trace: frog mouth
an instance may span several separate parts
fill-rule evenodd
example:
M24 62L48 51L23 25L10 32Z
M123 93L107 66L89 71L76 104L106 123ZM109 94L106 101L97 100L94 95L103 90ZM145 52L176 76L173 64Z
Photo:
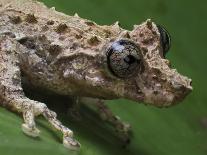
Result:
M143 84L145 83L140 81L143 81L147 79L142 79L141 77L136 79L136 83L139 88L140 88L139 92L142 92L143 96L144 94L143 101L143 102L147 104L152 105L159 107L168 107L174 105L175 105L180 102L192 91L191 80L186 77L179 75L180 76L182 80L178 80L172 79L174 80L167 81L161 85L162 84L157 83L152 80L151 81L150 85L147 86Z
M178 91L175 92L171 91L165 91L153 93L155 92L153 91L146 90L145 93L144 102L149 103L151 105L153 105L159 107L167 107L175 105L184 100L185 97L190 93L192 89L188 88L186 89L185 87L185 89Z

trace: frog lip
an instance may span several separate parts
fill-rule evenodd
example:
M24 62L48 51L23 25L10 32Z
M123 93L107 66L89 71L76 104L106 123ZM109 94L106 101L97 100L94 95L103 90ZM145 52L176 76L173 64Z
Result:
M187 95L193 90L191 89L187 88L176 92L170 92L164 91L157 94L153 94L155 93L152 91L150 91L144 92L143 102L146 104L151 105L158 107L169 107L175 105L184 100ZM135 97L134 100L136 101Z
M173 99L172 103L176 104L177 103L183 101L184 98L193 90L192 86L186 86L188 87L181 86L181 89L180 87L179 91L176 92Z
M158 96L154 96L154 101L152 97L152 102L155 102L152 104L158 107L169 107L177 104L183 101L186 97L192 90L192 87L190 86L187 87L181 86L179 90L175 90L167 91L159 96L158 98Z
M136 84L138 88L139 86L139 92L137 92L137 96L140 96L140 91L142 94L142 100L141 99L141 98L137 98L132 95L129 95L131 99L135 101L143 101L144 103L158 107L168 107L174 105L175 105L180 102L192 91L191 80L186 77L181 80L166 81L166 83L158 84L157 86L152 80L151 82L153 83L149 83L148 82L149 86L145 85L143 82L145 78L137 78L136 80Z

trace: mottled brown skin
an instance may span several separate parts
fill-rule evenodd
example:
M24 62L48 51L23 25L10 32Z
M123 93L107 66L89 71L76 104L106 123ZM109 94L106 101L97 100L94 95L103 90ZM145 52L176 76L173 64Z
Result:
M109 99L124 98L153 105L160 107L169 106L182 101L187 94L191 91L191 80L186 77L179 74L176 70L169 67L169 61L164 58L160 40L160 34L156 25L150 19L140 25L135 25L133 31L124 30L116 23L110 26L102 26L98 25L94 22L76 16L69 16L58 12L53 8L49 9L41 3L30 0L0 0L0 72L0 104L22 113L25 121L22 128L25 133L32 136L38 136L39 130L35 127L34 116L41 114L57 129L63 133L63 142L65 146L74 149L80 147L79 143L72 138L72 131L62 125L56 118L56 114L48 109L45 104L35 101L29 99L25 96L21 87L21 71L32 86L43 89L52 91L58 94L81 97L88 97L96 99ZM107 67L106 58L107 50L113 42L120 39L127 39L135 43L140 49L142 57L142 71L127 79L119 78L111 74ZM105 114L105 119L115 126L119 126L121 133L126 134L129 128L129 126L121 121L111 113L109 109L99 100L96 105L101 112Z

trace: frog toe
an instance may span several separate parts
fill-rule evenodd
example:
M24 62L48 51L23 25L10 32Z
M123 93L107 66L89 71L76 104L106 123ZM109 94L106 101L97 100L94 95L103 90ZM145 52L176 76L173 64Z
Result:
M24 123L23 125L22 123L22 131L27 135L33 137L38 137L40 133L40 130L38 129L34 126L30 127L29 125Z
M81 146L79 142L71 137L67 136L68 137L64 137L63 140L63 145L67 148L71 150L79 150Z

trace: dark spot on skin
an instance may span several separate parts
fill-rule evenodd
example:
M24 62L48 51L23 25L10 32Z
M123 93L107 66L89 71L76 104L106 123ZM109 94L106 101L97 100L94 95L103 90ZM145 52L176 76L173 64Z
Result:
M14 34L11 32L5 32L1 34L11 37L9 38L16 38L15 34Z
M51 61L61 50L61 48L57 45L51 45L51 42L47 39L46 35L42 34L42 35L27 37L22 38L17 41L28 49L28 51L35 52L35 53L38 57L42 58L48 62L48 60Z
M157 32L153 30L151 31L153 35L157 35Z
M160 81L165 82L167 81L167 79L162 77L161 76Z
M24 37L19 40L18 41L19 43L25 46L30 49L35 49L36 47L36 45L34 39L26 37Z
M70 48L70 49L75 50L79 47L79 44L75 42L76 43L73 43L71 47Z
M93 28L89 27L88 28L86 31L89 32L93 30L91 29Z
M42 35L37 36L37 39L35 36L34 40L36 41L36 54L41 57L46 57L47 55L46 50L47 52L50 47L51 42L47 39L46 35L42 34Z
M152 78L156 80L159 78L155 75L152 75Z
M107 29L104 29L105 37L108 38L112 35L111 31Z
M110 39L110 42L114 42L117 38L114 37Z
M54 21L50 20L48 22L47 20L47 25L53 25L54 23Z
M13 17L9 17L11 22L14 24L18 24L22 22L21 18L19 17L21 16L11 16Z
M100 42L98 38L96 37L98 36L95 36L91 37L89 40L88 38L88 43L93 46L95 46L99 44Z
M139 34L140 37L143 37L144 35L141 31Z
M32 23L37 23L38 22L36 16L35 18L34 14L28 14L25 19L27 21L25 22Z
M96 24L94 22L90 21L86 21L85 24L89 26L94 26Z
M47 41L47 37L44 35L40 35L39 34L38 39L40 42L44 42Z
M75 37L77 39L81 39L82 37L82 35L76 34Z
M157 95L159 93L157 92L159 91L155 90L153 91L154 95Z
M161 77L162 72L160 70L156 68L152 68L152 73L153 71L155 75L159 77Z
M65 24L62 23L58 25L55 31L58 33L62 33L66 32L66 31L68 28L69 27Z
M65 40L65 36L61 36L60 35L59 40L64 41Z
M142 39L142 43L147 45L152 44L152 43L154 39L155 38L147 38L143 40Z
M150 29L152 29L152 22L151 21L147 21L147 24L146 22L148 29L152 30Z
M43 30L44 32L49 30L49 27L46 25L45 24L42 28L42 32Z
M48 50L48 52L52 55L56 55L60 53L62 49L59 45L51 45Z
M145 55L148 51L148 49L144 47L142 47L141 50L143 51L143 55Z
M131 37L128 31L124 36L126 38L130 39Z
M146 55L147 59L150 59L151 57L148 52Z

